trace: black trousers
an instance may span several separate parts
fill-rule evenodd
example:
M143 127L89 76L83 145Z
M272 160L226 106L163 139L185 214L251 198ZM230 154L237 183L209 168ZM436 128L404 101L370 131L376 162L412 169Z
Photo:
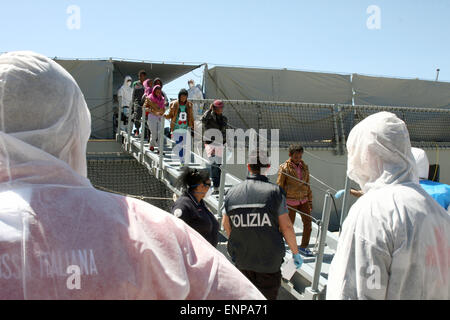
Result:
M132 122L134 123L136 130L139 130L141 126L142 113L143 111L142 106L137 105L139 104L134 104L132 112L133 116L133 120Z
M274 273L260 273L252 271L244 270L240 270L255 286L268 300L276 300L278 295L279 290L281 286L281 277L282 279L281 271Z

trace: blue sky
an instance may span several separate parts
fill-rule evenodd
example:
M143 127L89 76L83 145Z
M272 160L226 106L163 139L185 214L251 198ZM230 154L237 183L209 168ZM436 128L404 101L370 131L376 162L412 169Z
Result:
M190 1L134 1L34 0L11 1L1 0L0 5L0 52L19 50L33 50L51 57L82 58L100 58L115 57L144 60L174 62L206 62L210 64L253 66L330 72L351 73L435 80L437 67L441 69L439 80L450 81L450 0L344 0L340 1L324 0L306 1L302 0L282 1L250 0L208 1L204 0ZM365 11L371 4L380 7L381 29L370 30L366 24L371 15ZM80 7L80 30L69 30L66 23L70 16L66 11L71 4ZM201 72L197 71L171 84L170 95L178 91L175 87L187 86L186 78L200 79Z

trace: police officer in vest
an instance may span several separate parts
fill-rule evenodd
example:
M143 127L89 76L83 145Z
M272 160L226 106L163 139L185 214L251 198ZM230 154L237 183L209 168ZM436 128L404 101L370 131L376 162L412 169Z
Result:
M278 185L272 184L264 174L270 166L265 151L260 152L257 150L250 153L248 168L250 174L247 180L231 188L228 192L225 199L225 209L226 213L223 217L223 226L229 237L228 246L228 251L239 270L270 300L276 300L281 283L281 272L280 268L285 254L285 245L283 238L285 239L294 256L294 261L297 268L301 267L303 261L299 253L293 226L288 214L285 193Z

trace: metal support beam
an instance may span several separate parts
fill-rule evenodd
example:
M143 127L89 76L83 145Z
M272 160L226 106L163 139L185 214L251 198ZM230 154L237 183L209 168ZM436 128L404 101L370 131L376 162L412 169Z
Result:
M159 170L159 175L157 176L161 179L163 179L163 167L164 155L165 135L164 136L165 130L165 118L163 117L161 117L160 122L160 130L158 134L159 134L159 162L158 166Z
M344 124L342 108L341 106L338 106L339 121L340 125L341 133L340 137L341 143L341 155L344 155L346 152L346 138Z
M320 233L318 253L317 252L316 262L314 270L314 274L311 289L312 293L319 293L318 289L322 266L325 246L326 245L327 233L330 219L331 211L331 193L328 189L326 196L325 194L322 216L322 222L320 228Z
M142 107L142 113L140 131L141 129L141 134L140 151L140 155L141 153L140 159L141 164L144 160L144 153L145 127L146 123L145 114L145 109L146 108Z
M335 109L335 107L333 107L331 111L332 111L333 119L333 124L335 139L336 142L335 153L337 155L341 153L341 143L339 137L338 127L337 122L337 117Z
M132 118L131 107L130 107L128 115L128 119L127 136L127 151L130 152L131 152L131 136L133 124Z
M122 102L120 101L119 100L118 116L118 120L117 135L120 135L122 122L121 119L122 117L121 116L123 109Z
M347 175L346 177L345 186L345 190L343 198L342 206L341 210L340 225L340 231L341 233L343 223L346 217L348 212L348 208L350 203L349 199L350 195L350 180Z
M223 148L222 163L222 165L220 179L219 198L217 215L221 218L222 218L222 208L224 200L226 173L226 165L227 149L224 144Z

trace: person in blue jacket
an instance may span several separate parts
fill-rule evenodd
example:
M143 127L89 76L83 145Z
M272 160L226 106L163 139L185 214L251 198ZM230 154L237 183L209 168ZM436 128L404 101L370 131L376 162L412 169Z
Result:
M429 194L445 209L449 211L450 209L450 185L445 184L428 180L429 174L429 162L426 154L423 149L416 148L412 148L412 152L416 161L420 182L420 184L425 191Z

